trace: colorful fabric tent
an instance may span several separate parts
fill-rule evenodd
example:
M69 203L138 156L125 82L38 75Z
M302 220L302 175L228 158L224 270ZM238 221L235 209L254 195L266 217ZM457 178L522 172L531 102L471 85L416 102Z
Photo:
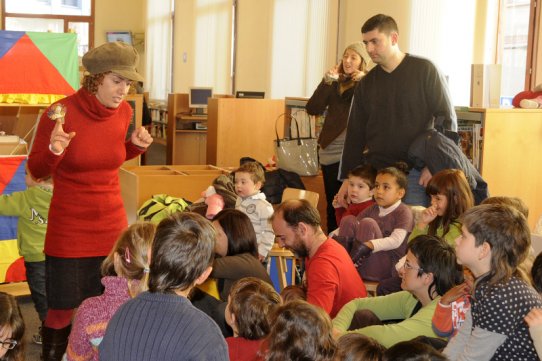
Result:
M18 253L17 242L17 217L12 217L0 216L0 283L5 282L10 282L21 281L25 279L24 263ZM26 190L25 177L26 156L10 156L8 157L0 157L0 194L10 194L17 191Z
M77 49L77 35L72 33L50 33L11 31L0 31L0 103L48 104L74 93L79 87L79 67Z

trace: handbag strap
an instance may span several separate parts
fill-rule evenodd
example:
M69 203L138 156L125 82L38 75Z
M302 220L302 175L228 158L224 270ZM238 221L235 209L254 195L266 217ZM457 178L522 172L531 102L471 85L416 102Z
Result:
M297 138L298 144L299 145L301 145L301 140L303 139L300 135L299 126L298 122L294 114L298 114L296 113L300 111L300 109L293 114L290 114L290 118L294 121L296 127L297 137L291 137L292 140ZM282 113L276 118L275 125L275 129L277 145L280 145L280 141L278 133L277 126L278 120L282 117L286 115L286 113ZM312 132L311 119L309 117L309 139L313 139Z

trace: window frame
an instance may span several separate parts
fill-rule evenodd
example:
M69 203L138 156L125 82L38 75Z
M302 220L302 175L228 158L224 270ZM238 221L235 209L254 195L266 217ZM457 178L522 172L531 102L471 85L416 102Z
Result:
M69 23L72 22L81 23L85 23L85 22L89 24L89 49L94 48L94 29L95 7L95 0L91 0L91 14L87 16L79 15L63 15L41 14L34 14L16 13L6 12L5 0L1 0L1 14L2 12L1 25L2 29L6 30L6 18L21 18L34 19L38 18L40 19L63 20L63 32L68 34L69 30Z

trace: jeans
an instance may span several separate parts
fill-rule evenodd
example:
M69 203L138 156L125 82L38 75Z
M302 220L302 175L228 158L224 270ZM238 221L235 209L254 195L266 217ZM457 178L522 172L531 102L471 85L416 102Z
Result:
M321 165L327 204L326 212L327 216L327 233L331 232L338 228L335 215L335 210L332 204L334 197L338 192L343 182L337 180L339 171L339 162L331 164L327 165Z
M45 260L40 262L25 262L26 274L27 280L31 293L31 297L34 303L35 308L38 314L41 321L44 321L47 314L47 308L48 310L46 294L45 271Z
M429 205L429 198L426 193L424 187L418 184L421 172L412 167L407 177L408 185L406 194L403 200L404 203L410 205L418 205L426 207Z

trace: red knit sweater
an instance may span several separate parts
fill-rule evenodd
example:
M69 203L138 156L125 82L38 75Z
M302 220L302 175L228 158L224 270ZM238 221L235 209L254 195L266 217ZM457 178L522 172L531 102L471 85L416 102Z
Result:
M50 136L55 123L45 112L41 118L28 162L28 166L34 177L41 178L52 174L55 186L50 208L45 245L45 253L50 256L72 258L103 256L108 254L120 233L127 225L126 215L120 193L118 171L123 162L142 153L140 149L125 139L132 111L128 103L124 102L116 109L105 108L93 95L81 88L78 92L60 101L66 108L64 132L77 132L70 144L60 156L55 155L49 150Z

